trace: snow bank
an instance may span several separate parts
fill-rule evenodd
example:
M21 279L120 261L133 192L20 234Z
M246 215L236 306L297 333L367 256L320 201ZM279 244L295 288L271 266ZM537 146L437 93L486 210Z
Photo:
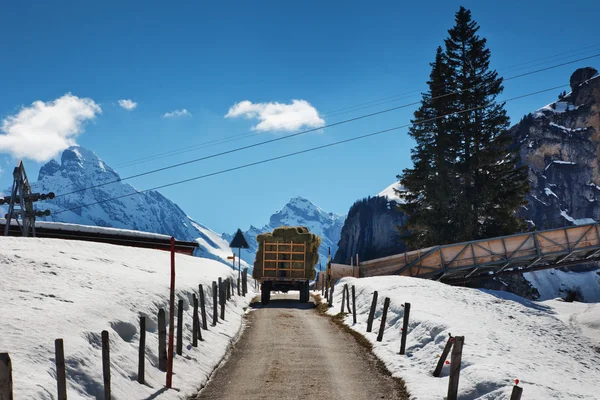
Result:
M600 304L593 304L573 302L571 303L558 299L554 299L542 303L553 309L557 317L564 323L579 331L581 335L585 336L598 344L597 348L600 352Z
M12 359L15 399L54 399L56 391L54 359L54 339L64 338L69 399L93 399L102 397L103 386L100 338L101 330L108 330L110 337L112 395L114 400L157 399L177 399L196 393L222 358L231 342L239 332L245 307L252 297L252 292L245 298L234 296L227 305L226 320L213 327L209 325L212 320L208 311L209 330L202 332L204 339L196 349L191 347L192 293L198 293L198 285L203 284L208 305L212 304L209 288L213 280L235 275L231 268L219 262L180 254L176 254L176 297L184 300L184 348L182 356L175 356L173 386L176 390L164 391L165 375L157 369L158 348L157 315L159 307L168 311L170 275L170 252L89 242L10 237L1 239L0 255L2 276L0 283L0 352L8 352ZM139 314L146 315L146 385L137 384L139 325Z
M557 269L548 269L537 271L524 273L523 276L528 281L538 290L540 296L539 300L548 300L560 297L565 297L567 291L573 290L578 292L586 303L593 302L600 302L600 275L598 275L599 269L595 271L579 272L562 271Z
M373 351L386 365L393 375L404 379L413 399L441 399L447 394L449 366L445 365L440 378L433 378L432 373L450 333L455 336L465 336L459 391L460 400L489 399L509 399L515 379L519 379L526 399L597 399L597 389L600 385L600 354L593 350L595 343L574 327L561 321L552 308L543 303L535 303L509 293L454 287L422 279L395 276L368 278L344 278L336 285L334 305L328 312L334 315L340 311L341 287L345 283L356 286L358 323L352 326L352 315L346 316L345 323L366 336L374 345ZM401 304L411 302L411 309L406 356L399 356L400 332L404 310ZM380 293L372 333L366 333L366 321L374 289ZM391 299L383 342L376 341L385 296Z

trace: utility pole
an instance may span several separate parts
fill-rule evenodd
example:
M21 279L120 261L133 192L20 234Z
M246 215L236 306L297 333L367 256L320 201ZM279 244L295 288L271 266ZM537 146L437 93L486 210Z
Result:
M50 216L50 210L40 211L34 211L33 202L41 200L54 199L55 196L53 192L46 194L32 193L22 160L21 159L13 172L13 182L11 195L0 199L0 206L8 203L9 207L6 216L6 223L4 235L8 237L12 219L14 219L23 236L27 237L31 236L35 237L35 220L36 216ZM21 223L18 221L21 216Z

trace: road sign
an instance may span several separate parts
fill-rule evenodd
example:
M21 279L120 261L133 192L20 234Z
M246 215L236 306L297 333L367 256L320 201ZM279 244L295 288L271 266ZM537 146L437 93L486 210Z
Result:
M240 248L247 249L250 247L247 242L241 230L239 229L238 229L235 235L230 244L230 248Z

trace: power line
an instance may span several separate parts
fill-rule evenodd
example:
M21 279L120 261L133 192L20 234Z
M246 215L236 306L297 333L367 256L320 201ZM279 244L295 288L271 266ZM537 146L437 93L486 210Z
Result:
M382 110L340 121L316 128L314 128L279 137L248 145L228 150L198 158L147 171L95 185L56 195L56 197L60 197L104 186L110 184L124 181L156 173L175 168L234 153L272 143L284 140L322 129L329 128L391 112L397 110L420 104L422 101L417 101ZM563 63L520 74L502 80L507 81L527 76L592 58L599 57L600 53L576 60ZM450 96L474 89L481 85L479 85L439 96L432 97L433 100Z
M148 156L143 157L126 162L114 165L115 168L122 168L186 153L200 149L203 149L248 138L259 134L254 131L251 131L243 133L229 136L224 138L212 140L183 148L176 149ZM517 71L561 60L593 51L598 50L593 48L600 46L600 42L596 44L587 46L581 48L559 53L553 55L523 63L517 64L504 68L499 69L505 72L513 70ZM421 89L389 96L363 103L334 110L321 115L325 117L332 117L354 112L369 108L391 103L405 98L414 97L414 95L420 93ZM554 58L566 54L572 54L569 56L560 58L555 60ZM546 62L536 63L540 61ZM531 65L527 64L538 63Z
M83 208L111 201L144 193L150 191L157 190L186 183L254 166L318 150L375 136L408 127L414 124L421 124L454 115L458 115L487 107L485 106L474 107L469 109L443 115L407 124L386 129L327 144L266 159L202 175L165 184L151 188L107 199L58 211L52 214L58 214ZM563 88L570 85L562 85L518 96L504 100L504 103Z

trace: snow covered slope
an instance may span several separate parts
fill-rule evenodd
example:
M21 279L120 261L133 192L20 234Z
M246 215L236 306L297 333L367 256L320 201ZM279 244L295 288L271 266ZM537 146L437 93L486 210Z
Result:
M564 298L570 290L577 293L577 298L579 301L592 302L600 302L600 269L596 270L579 272L551 269L532 272L523 274L524 278L534 287L537 289L540 295L538 300L547 300L559 297Z
M218 234L187 216L185 212L169 199L156 191L135 194L137 190L130 184L121 182L118 174L91 151L79 146L73 146L63 152L60 164L53 159L40 169L38 181L32 184L32 190L40 192L52 191L58 196L52 200L36 202L37 209L50 209L52 213L51 217L39 218L41 220L126 229L169 235L181 240L197 240L201 246L198 255L228 263L226 257L232 254L226 241ZM92 204L109 198L127 195L134 195L65 212L60 211L87 204ZM90 186L94 189L80 191Z
M54 359L54 339L64 338L69 399L88 399L103 398L103 381L100 337L103 330L108 330L110 339L112 394L114 400L159 399L178 399L196 393L225 354L231 341L239 332L245 307L253 296L251 291L245 299L234 295L226 307L226 319L213 328L209 317L209 330L202 332L204 339L196 349L191 346L192 309L189 302L202 284L210 310L212 303L209 287L214 280L236 275L228 266L216 261L176 254L176 298L184 300L184 348L182 356L175 356L173 386L181 391L163 391L166 375L157 369L158 350L157 315L159 308L168 309L170 274L170 256L168 252L88 242L10 237L1 239L0 254L2 278L0 282L0 352L8 352L12 358L15 399L54 399L56 391ZM139 315L146 315L146 385L137 384L139 325Z
M434 378L432 374L449 334L465 337L460 375L459 398L464 400L487 399L509 399L515 379L520 379L524 399L597 399L600 385L600 354L595 349L598 345L589 333L583 334L577 323L564 323L565 310L559 314L546 303L535 303L509 293L447 286L438 282L407 277L387 276L372 278L344 278L336 285L333 308L328 309L331 315L340 312L341 288L344 284L356 286L358 323L352 326L352 315L345 316L345 323L366 336L373 345L373 351L393 374L405 380L412 399L442 399L447 393L449 365L444 365L441 378ZM403 302L411 303L406 356L399 356L400 336L404 312ZM372 294L376 290L380 294L372 333L365 333ZM391 299L383 341L376 342L385 296ZM577 309L584 323L592 330L599 328L593 320L598 310L594 309L594 314L583 314ZM564 303L563 307L581 307L576 303Z
M387 201L399 203L404 203L404 200L399 197L395 190L399 190L403 189L399 182L394 182L378 194L376 195L379 197L384 197L389 200Z
M271 216L268 224L261 228L252 226L243 234L251 248L242 252L242 259L251 265L254 263L255 254L258 247L256 240L256 236L261 233L267 232L281 226L305 226L309 228L310 232L320 236L323 240L319 251L321 263L324 269L327 261L328 248L331 248L331 257L335 255L345 217L332 213L328 213L312 203L308 200L301 197L297 197L291 199L283 208ZM223 234L223 238L229 241L233 238L233 234Z

